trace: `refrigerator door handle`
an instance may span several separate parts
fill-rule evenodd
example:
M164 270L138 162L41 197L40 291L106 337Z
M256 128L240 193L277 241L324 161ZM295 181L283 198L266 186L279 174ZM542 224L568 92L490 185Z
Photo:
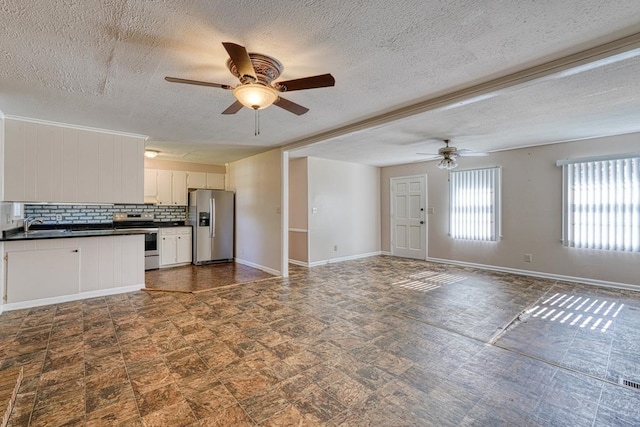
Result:
M210 237L213 238L215 237L215 220L216 222L215 213L215 199L211 198L209 201L210 221Z

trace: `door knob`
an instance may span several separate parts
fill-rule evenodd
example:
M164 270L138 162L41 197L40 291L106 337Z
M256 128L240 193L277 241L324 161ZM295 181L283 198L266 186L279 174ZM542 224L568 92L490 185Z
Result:
M420 221L420 224L424 224L424 221Z

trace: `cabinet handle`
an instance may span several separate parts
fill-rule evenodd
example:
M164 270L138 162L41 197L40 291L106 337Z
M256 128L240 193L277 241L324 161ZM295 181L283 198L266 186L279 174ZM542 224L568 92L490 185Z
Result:
M76 249L71 251L74 253L80 252L78 251L80 250Z

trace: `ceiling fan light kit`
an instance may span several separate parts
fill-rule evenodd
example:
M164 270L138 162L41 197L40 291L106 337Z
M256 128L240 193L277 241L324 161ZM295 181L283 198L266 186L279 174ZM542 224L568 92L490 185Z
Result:
M451 170L457 167L458 165L457 161L455 157L447 156L440 160L440 162L436 166L440 169L447 170Z
M255 110L263 109L273 104L278 99L278 95L275 89L258 83L250 83L236 87L233 91L234 96L242 105Z

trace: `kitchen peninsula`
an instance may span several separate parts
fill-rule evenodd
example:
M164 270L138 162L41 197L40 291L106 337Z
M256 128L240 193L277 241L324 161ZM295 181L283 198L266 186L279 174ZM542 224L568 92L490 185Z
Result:
M131 231L116 231L105 225L81 229L34 226L29 233L24 233L23 226L24 213L13 210L14 202L34 205L44 203L66 205L85 205L142 204L144 197L144 136L60 124L8 116L4 116L0 123L0 154L3 168L0 177L0 188L2 195L1 225L4 239L0 242L3 258L0 268L0 279L3 299L0 311L16 309L138 290L144 287L144 235ZM79 222L88 222L78 217Z

